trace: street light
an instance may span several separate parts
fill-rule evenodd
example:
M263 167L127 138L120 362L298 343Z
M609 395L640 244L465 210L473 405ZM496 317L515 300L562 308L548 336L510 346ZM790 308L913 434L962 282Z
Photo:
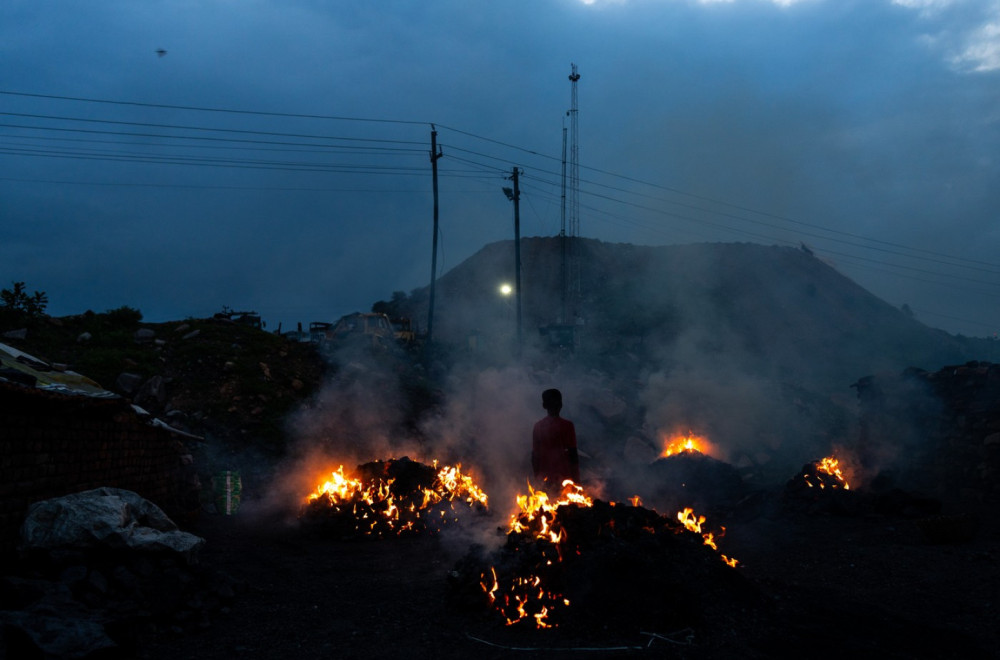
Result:
M499 290L500 294L505 297L509 297L512 293L513 289L511 285L506 283L500 284Z

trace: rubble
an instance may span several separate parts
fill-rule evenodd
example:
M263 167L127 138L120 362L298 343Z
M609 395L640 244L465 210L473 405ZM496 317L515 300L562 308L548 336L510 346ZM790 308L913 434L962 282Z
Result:
M881 471L881 477L904 489L926 491L929 496L959 509L988 511L1000 506L1000 446L995 439L1000 427L1000 365L987 362L969 362L963 365L947 366L935 372L911 368L898 375L869 376L855 382L861 413L859 452L862 466Z
M6 567L0 582L0 646L10 658L132 658L145 635L168 631L177 634L210 626L214 617L227 612L241 586L226 576L200 565L197 558L204 539L179 530L155 505L126 490L104 488L39 503L32 506L22 532L19 559Z

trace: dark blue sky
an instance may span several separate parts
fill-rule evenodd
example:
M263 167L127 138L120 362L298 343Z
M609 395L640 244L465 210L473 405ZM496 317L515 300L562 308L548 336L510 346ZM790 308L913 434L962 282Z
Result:
M892 305L908 304L927 325L977 337L1000 331L1000 2L993 0L740 0L709 2L674 0L507 2L114 1L5 0L0 15L0 286L16 280L49 294L51 314L61 315L133 305L153 322L209 315L226 307L259 310L272 328L335 318L430 281L431 221L430 124L435 124L441 149L441 270L452 268L487 243L512 237L512 209L501 190L512 167L522 167L522 235L555 235L560 229L560 154L572 62L579 66L580 229L583 237L646 244L736 241L809 246L816 254Z

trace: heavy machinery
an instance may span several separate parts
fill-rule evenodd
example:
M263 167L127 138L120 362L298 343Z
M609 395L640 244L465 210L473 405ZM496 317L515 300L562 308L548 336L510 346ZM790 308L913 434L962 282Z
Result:
M377 350L385 350L391 348L395 343L395 331L387 315L379 313L367 313L357 312L343 316L334 324L325 324L315 323L310 324L310 336L320 337L319 342L322 348L331 349L352 344Z

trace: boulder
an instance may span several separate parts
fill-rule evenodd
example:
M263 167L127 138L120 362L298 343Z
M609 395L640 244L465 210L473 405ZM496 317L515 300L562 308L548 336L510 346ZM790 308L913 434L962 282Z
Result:
M104 487L38 502L31 505L21 530L20 549L23 554L42 552L77 551L81 549L126 550L178 554L189 564L197 563L198 553L204 543L204 539L178 529L175 523L156 505L128 490Z
M117 387L123 392L131 395L139 388L143 381L142 376L134 373L126 372L121 372L116 380Z

